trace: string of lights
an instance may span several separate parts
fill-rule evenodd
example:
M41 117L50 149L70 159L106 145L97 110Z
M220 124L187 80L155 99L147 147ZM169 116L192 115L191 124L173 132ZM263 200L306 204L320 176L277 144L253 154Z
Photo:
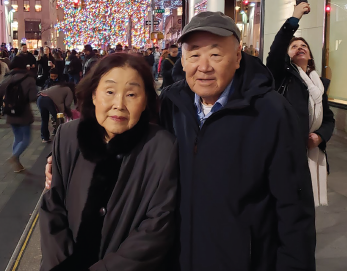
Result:
M64 10L64 20L58 23L56 27L59 31L63 31L65 35L65 41L66 45L75 47L78 45L90 44L99 47L103 45L109 44L113 46L119 43L126 45L129 38L129 33L131 33L132 45L139 47L143 47L149 35L148 29L145 25L145 18L150 8L150 0L84 0L82 7L79 0L58 0L57 4ZM129 32L130 19L132 28Z

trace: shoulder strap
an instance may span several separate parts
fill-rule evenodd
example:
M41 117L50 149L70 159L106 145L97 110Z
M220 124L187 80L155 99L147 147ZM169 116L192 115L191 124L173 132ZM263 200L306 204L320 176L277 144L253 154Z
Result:
M166 60L168 60L174 67L175 63L169 58L166 58Z

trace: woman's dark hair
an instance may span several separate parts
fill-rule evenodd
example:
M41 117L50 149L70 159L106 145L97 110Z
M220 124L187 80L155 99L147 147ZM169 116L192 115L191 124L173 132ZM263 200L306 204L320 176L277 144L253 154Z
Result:
M129 54L110 54L99 61L79 83L76 90L76 94L78 102L78 107L81 113L81 118L96 118L95 113L95 107L92 100L93 93L95 92L99 84L101 77L114 68L121 67L129 67L137 71L143 80L145 87L145 91L147 98L147 112L150 120L157 121L157 95L155 89L154 81L152 73L147 63L143 58Z
M309 74L316 69L314 60L312 52L308 43L304 38L300 37L293 37L290 42L288 48L288 50L292 43L299 40L304 42L307 46L310 54L311 59L309 60L308 61L308 67L306 73Z
M20 55L16 56L15 56L11 62L9 68L11 69L9 70L18 69L25 70L26 68L26 62L27 64L25 57L24 57Z

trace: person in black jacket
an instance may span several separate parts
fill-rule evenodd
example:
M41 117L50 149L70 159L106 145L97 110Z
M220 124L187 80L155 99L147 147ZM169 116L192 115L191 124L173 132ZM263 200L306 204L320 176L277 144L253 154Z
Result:
M313 56L308 43L302 38L294 38L293 35L299 26L298 23L305 13L310 11L309 4L304 2L296 6L292 17L288 19L277 34L271 48L267 61L267 66L271 71L274 77L276 89L288 100L295 110L298 116L303 140L308 149L308 160L311 173L315 204L316 206L328 204L327 197L327 176L326 145L332 135L335 125L335 121L333 113L330 109L328 103L327 89L330 81L324 78L320 79L315 69L315 64Z
M77 56L77 52L74 50L72 50L71 54L68 60L69 64L67 70L69 77L69 82L73 82L76 84L78 84L80 80L80 78L82 74L82 64L80 60Z
M91 46L91 45L88 44L84 46L84 49L85 57L83 61L82 68L83 66L83 76L85 76L93 66L97 63L98 59L97 55L94 52Z
M156 112L156 94L152 73L144 60L130 54L116 53L103 58L77 86L77 93L81 111L81 119L68 122L60 126L54 141L53 154L54 177L51 190L44 194L40 210L40 223L42 256L41 271L98 270L123 271L127 270L140 271L160 271L169 270L171 264L168 260L175 238L175 214L178 171L177 145L174 136L160 127L150 123L151 113Z
M30 71L34 74L36 75L37 71L37 67L36 60L32 53L29 52L26 44L22 44L21 49L21 51L19 55L23 57L24 58L22 58L25 63L26 67L29 67Z
M179 261L178 266L173 265L175 271L229 271L233 270L282 271L315 270L315 214L313 196L305 146L302 141L296 114L285 98L274 91L272 75L259 59L241 52L239 29L231 18L219 12L202 12L191 19L190 23L186 25L180 38L183 50L182 60L183 68L186 72L186 80L178 82L163 90L161 95L160 124L177 137L179 149L180 177L178 226L177 250L178 254L172 253L173 257L177 256ZM46 179L51 180L51 166L47 165Z
M55 68L54 68L50 70L50 78L46 80L42 88L42 90L49 88L55 85L59 84L63 81L59 74L58 70Z
M51 49L47 46L46 45L43 49L43 56L41 50L40 52L37 63L41 65L42 69L42 77L39 77L41 78L37 80L37 85L42 87L45 82L49 77L50 71L50 69L55 67L55 60L51 53Z
M172 71L172 77L174 82L177 82L181 80L185 79L186 75L184 71L183 72L183 68L180 57L175 63L175 64Z
M161 67L161 71L163 78L163 88L164 88L174 83L174 81L172 75L172 71L175 64L178 59L178 46L176 45L171 45L169 49L169 56L165 59L162 62Z
M155 62L154 57L154 55L152 49L148 48L146 51L145 59L148 64L151 68L152 71L153 67L153 66Z

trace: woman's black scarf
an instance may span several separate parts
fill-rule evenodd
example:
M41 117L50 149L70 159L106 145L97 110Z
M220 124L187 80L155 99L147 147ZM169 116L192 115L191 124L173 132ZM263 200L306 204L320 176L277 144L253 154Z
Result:
M147 112L145 111L136 125L131 129L121 134L117 135L106 144L104 128L99 125L96 119L89 118L81 120L78 127L77 135L80 151L85 159L96 164L93 174L91 185L89 189L86 204L82 213L81 222L77 237L73 255L51 270L62 270L67 271L72 270L76 271L81 270L88 270L88 268L99 260L100 247L101 243L101 234L105 215L104 217L100 212L101 208L106 207L116 183L124 156L130 153L133 148L139 143L146 133L149 125L148 116Z

